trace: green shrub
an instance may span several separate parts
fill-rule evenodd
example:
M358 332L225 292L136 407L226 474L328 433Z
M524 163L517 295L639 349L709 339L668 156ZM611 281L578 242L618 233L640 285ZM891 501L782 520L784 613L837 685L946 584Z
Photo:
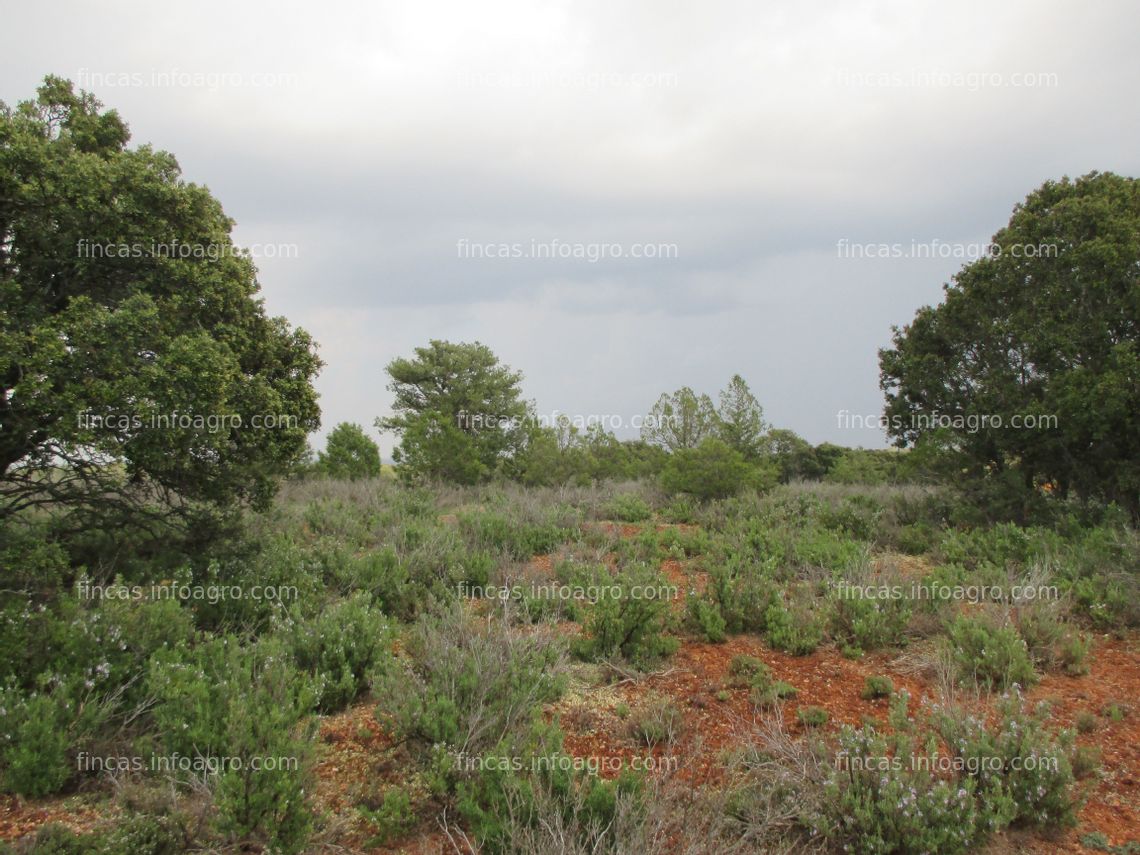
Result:
M866 700L888 697L893 693L894 689L893 681L889 677L883 676L869 676L865 678L864 688L861 693L861 697Z
M459 519L460 532L473 550L490 550L503 553L517 560L527 560L535 555L550 553L572 533L553 521L529 522L510 518L504 514L496 512L474 512L461 515Z
M719 612L728 633L761 632L766 628L765 618L768 608L776 602L779 588L767 575L763 566L756 566L741 558L734 558L710 567L708 585L702 597L690 597L687 606L690 615L699 607L692 601L700 600L706 601ZM709 624L715 626L717 622L714 618L708 618Z
M1064 672L1071 676L1081 676L1089 673L1089 667L1086 661L1090 647L1090 641L1074 631L1066 634L1061 641L1057 654L1057 660Z
M891 739L866 726L859 730L844 726L839 738L837 761L824 786L823 813L811 826L839 851L852 851L882 855L932 853L951 855L972 851L976 843L1004 823L1003 802L979 800L975 781L942 780L930 772L931 765L911 760L916 757L932 760L938 756L934 751L916 752L913 741L905 735Z
M372 605L370 594L359 592L350 598L333 603L315 617L305 620L295 608L291 614L278 620L275 630L285 641L298 667L307 672L313 680L317 695L317 709L323 713L334 712L344 708L366 688L368 677L385 656L390 634L387 621L379 610Z
M672 745L683 730L684 724L682 714L672 700L666 697L653 695L645 699L630 721L630 729L633 736L650 748L662 743Z
M359 555L350 555L344 550L343 560L334 565L331 582L335 591L345 597L359 590L370 594L386 614L404 619L413 619L417 606L416 597L423 594L415 589L407 567L390 545L377 549L370 549Z
M74 776L76 765L73 744L69 731L75 715L72 705L60 695L41 694L25 695L18 690L11 689L0 692L0 767L3 773L3 790L26 796L39 797L58 792Z
M804 569L818 568L838 573L848 573L854 568L863 566L868 562L869 548L867 543L852 538L843 532L828 529L815 525L788 532L790 560L798 567Z
M763 685L753 685L750 691L749 698L751 703L759 707L769 707L774 706L780 701L793 698L798 694L798 690L790 684L781 680L776 680Z
M0 567L4 568L5 588L23 591L59 591L69 586L76 574L65 546L53 536L47 524L30 524L26 518L15 519L7 516L0 524Z
M527 726L542 704L558 697L564 688L563 654L555 640L515 633L500 621L472 621L459 603L438 611L420 616L407 639L407 660L379 675L376 693L380 701L376 716L402 738L415 738L429 744L459 745L473 755L491 747L503 735Z
M251 646L242 646L231 636L208 641L191 650L162 651L153 658L146 683L156 700L152 714L159 739L167 755L204 759L217 771L215 798L218 829L232 839L261 839L280 852L297 852L304 848L313 821L307 795L311 790L311 741L316 723L309 717L317 695L306 673L298 670L281 639L269 637Z
M686 616L689 626L697 633L709 642L720 643L726 639L727 622L716 604L704 598L690 595L686 603Z
M29 855L88 855L93 852L99 852L103 842L100 837L93 835L79 835L60 823L51 822L41 826L35 833L30 842L30 846L25 843L20 847L20 851Z
M644 778L624 769L615 780L607 781L577 767L562 750L562 733L556 724L545 725L537 723L523 739L503 742L486 756L493 762L480 764L477 773L460 782L457 788L457 810L483 853L496 854L555 851L604 853L643 850L621 845L621 838L642 813ZM504 757L527 757L536 760L530 774L498 761Z
M623 493L615 496L604 506L604 512L609 519L630 523L642 522L650 519L654 513L648 504L641 496L635 493Z
M1124 720L1128 714L1128 708L1121 704L1113 702L1106 705L1102 711L1102 715L1112 721L1118 723Z
M900 528L895 537L895 545L900 552L909 555L923 555L929 552L934 548L939 536L938 531L929 523L925 521L920 521L915 523L907 524Z
M701 528L685 529L670 526L656 533L660 547L671 552L679 550L683 556L688 557L705 553L710 547L711 543L708 533Z
M209 597L188 602L194 609L196 622L199 628L213 631L262 630L281 605L313 603L321 601L325 589L320 566L311 560L305 551L297 547L289 536L266 534L249 538L236 555L230 555L207 562L204 567L182 571L176 580L216 593L232 587L248 593L256 590L276 592L274 596Z
M600 580L601 585L613 588L613 593L606 593L592 606L584 628L586 635L573 643L572 648L576 655L591 662L620 656L639 667L648 665L664 656L672 655L680 644L676 639L665 635L672 623L671 601L662 597L670 586L664 577L642 565L634 565L608 580ZM639 592L656 592L656 596L638 596Z
M808 655L818 647L823 637L822 623L817 612L804 597L790 597L785 600L769 606L765 614L766 638L774 648L796 655Z
M5 791L36 797L57 793L73 780L78 770L76 761L77 753L90 747L90 743L120 709L115 684L124 679L124 674L112 675L109 664L104 662L78 672L42 676L38 688L28 691L11 684L0 690L0 780Z
M1002 696L997 706L998 719L995 727L988 727L982 719L952 709L940 710L936 718L936 725L958 765L967 770L980 792L999 793L1012 804L1009 820L1015 823L1039 827L1067 827L1075 823L1078 802L1073 784L1074 778L1069 756L1073 740L1071 732L1063 731L1055 735L1048 726L1048 710L1042 705L1030 711L1019 691L1015 690Z
M1047 669L1052 667L1056 658L1057 648L1066 631L1058 616L1055 604L1038 602L1017 610L1016 618L1018 633L1025 642L1031 658L1037 666Z
M732 658L729 665L728 672L730 679L730 684L739 687L759 688L766 689L771 683L772 677L770 667L757 657L743 654L738 654Z
M715 438L706 438L697 448L681 448L672 453L661 475L663 489L670 493L683 493L705 501L718 498L725 498L740 492L747 484L751 470L741 454L723 441Z
M1111 855L1140 855L1140 841L1133 840L1117 845L1111 845L1106 835L1100 832L1091 832L1080 836L1079 840L1082 845L1093 850L1105 852Z
M964 679L971 679L988 688L1004 688L1014 684L1027 686L1037 681L1026 643L1011 626L998 627L978 618L959 616L948 628L948 635L951 641L960 676Z
M693 501L688 497L682 495L674 497L660 512L660 516L663 520L670 523L689 524L695 522L697 510Z
M883 511L882 505L871 496L863 495L846 496L838 504L825 504L819 509L818 519L823 526L855 540L866 541L875 541Z
M865 651L895 645L905 640L905 632L911 616L911 606L906 597L863 597L852 593L851 589L832 587L832 608L830 624L831 635L842 644L847 644Z
M130 813L118 821L106 834L99 851L103 855L175 855L187 851L190 841L186 830L176 817L168 815L152 815L140 813Z
M1071 763L1074 779L1082 780L1095 774L1101 766L1101 753L1098 747L1092 746L1076 746L1072 752Z
M983 564L990 564L1004 571L1024 567L1035 561L1039 561L1064 550L1064 545L1060 536L1055 532L1045 528L1033 527L1022 527L1012 523L1000 523L995 525L964 530L950 529L944 533L937 550L943 562L961 564L972 571Z
M362 805L359 810L373 830L373 837L365 844L370 847L385 846L409 833L417 821L411 806L411 798L405 790L399 787L393 787L386 792L380 805L373 810Z
M240 758L242 763L228 766L219 776L215 790L216 827L231 840L264 840L273 851L287 853L304 851L313 824L313 813L308 794L312 794L312 742L316 729L316 721L306 717L313 705L314 695L304 676L291 665L282 646L263 640L251 659L239 657L241 671L234 675L237 692L227 697L223 757Z
M816 706L806 706L800 708L797 712L797 718L805 727L812 728L817 728L822 726L827 723L829 716L828 712L824 708Z
M99 698L115 698L122 706L134 706L146 699L138 678L153 652L186 644L194 633L192 611L173 599L134 598L135 591L120 578L108 584L119 595L129 598L99 600L92 582L84 577L77 586L80 595L68 593L36 607L30 599L10 601L0 615L0 651L10 656L0 662L0 685L13 685L28 691L38 691L45 682L50 683L50 691L57 696L65 689L88 705ZM149 586L139 586L139 595L149 594Z

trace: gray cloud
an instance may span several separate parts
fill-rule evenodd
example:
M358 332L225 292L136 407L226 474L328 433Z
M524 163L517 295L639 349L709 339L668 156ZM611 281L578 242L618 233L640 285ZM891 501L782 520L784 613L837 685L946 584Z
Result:
M268 306L316 334L328 364L320 380L326 428L343 419L368 424L389 405L382 365L432 337L483 340L527 375L526 390L542 409L584 414L643 413L660 392L686 384L713 394L737 370L746 376L774 421L818 440L881 445L881 433L839 429L835 413L879 411L876 351L961 266L962 260L839 258L837 243L983 242L1007 220L1013 205L1046 179L1098 170L1138 173L1140 114L1130 107L1140 70L1130 3L917 4L906 2L712 3L582 2L439 3L203 3L174 8L126 1L97 7L77 2L10 10L0 96L9 103L28 97L45 72L66 75L124 114L136 139L176 152L188 179L207 184L235 219L240 242L296 245L296 257L258 261ZM459 241L529 244L556 239L564 243L674 244L676 258L649 260L460 258Z

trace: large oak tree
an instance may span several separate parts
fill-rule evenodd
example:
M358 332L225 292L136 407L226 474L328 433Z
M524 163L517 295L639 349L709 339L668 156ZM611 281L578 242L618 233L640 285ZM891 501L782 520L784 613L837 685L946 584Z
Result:
M1140 518L1140 182L1109 173L1093 173L1078 179L1047 182L1015 209L1008 225L993 236L994 252L961 270L946 288L942 304L920 309L910 324L894 332L893 346L880 351L881 385L885 392L888 429L899 446L937 444L982 478L1011 478L1028 487L1048 481L1062 494L1115 501Z
M34 99L12 108L0 103L0 521L29 508L81 516L114 508L129 510L135 520L148 515L166 516L191 505L215 507L268 500L279 474L304 452L306 435L319 425L319 411L312 380L320 365L309 335L264 311L253 261L230 240L232 222L206 188L184 181L173 155L144 146L128 149L129 131L118 115L62 79L49 76Z

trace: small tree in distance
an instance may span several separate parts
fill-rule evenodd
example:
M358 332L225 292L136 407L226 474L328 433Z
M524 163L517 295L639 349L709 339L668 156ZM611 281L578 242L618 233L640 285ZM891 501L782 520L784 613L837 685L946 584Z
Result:
M331 478L354 480L379 476L382 470L379 448L376 442L369 437L359 425L342 421L331 431L327 439L325 451L319 453L316 467L319 472Z
M375 420L380 430L397 432L402 440L394 455L402 478L427 478L462 483L475 483L498 472L525 445L527 407L520 393L522 374L502 364L490 348L478 342L460 344L433 339L427 347L416 348L414 359L397 358L387 366L396 416Z
M698 395L687 385L672 394L662 394L651 410L641 431L641 436L646 442L664 447L670 452L697 447L705 438L714 434L717 423L717 415L712 402L707 394Z
M735 374L726 388L720 392L717 419L718 433L723 440L749 460L756 460L764 454L766 442L765 436L769 426L763 421L763 410L741 375Z

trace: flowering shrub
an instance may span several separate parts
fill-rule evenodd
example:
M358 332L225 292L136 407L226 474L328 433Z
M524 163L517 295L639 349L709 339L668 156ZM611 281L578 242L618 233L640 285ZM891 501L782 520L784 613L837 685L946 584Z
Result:
M819 819L813 829L844 850L877 855L932 853L951 855L969 851L983 834L997 827L1000 817L994 810L1000 805L990 802L987 808L976 798L977 782L940 779L931 772L936 755L931 750L916 753L910 738L891 739L866 726L859 730L845 727L841 733L835 767L825 785L825 816Z
M960 616L948 628L948 635L952 643L960 673L963 678L971 678L988 688L1004 688L1013 684L1027 685L1036 681L1036 676L1026 643L1012 626L995 627L980 619Z
M940 711L936 718L938 728L950 751L979 787L989 790L1000 789L1016 808L1010 821L1020 824L1038 826L1069 826L1075 822L1076 801L1072 792L1074 779L1070 757L1074 735L1068 730L1053 736L1045 727L1047 710L1042 706L1029 711L1017 685L1002 696L998 706L999 719L996 729L987 728L985 722L974 716Z

